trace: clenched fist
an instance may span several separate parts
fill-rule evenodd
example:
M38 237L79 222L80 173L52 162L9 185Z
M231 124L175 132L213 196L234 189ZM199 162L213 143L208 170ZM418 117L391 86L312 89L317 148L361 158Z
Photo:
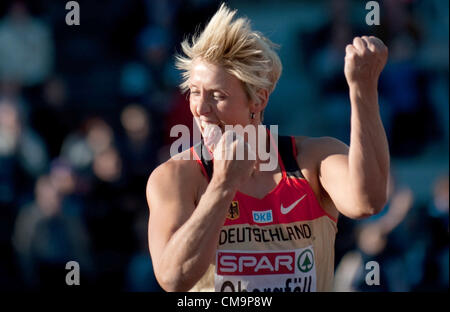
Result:
M238 135L235 131L228 130L221 136L213 153L214 155L214 171L213 178L219 178L219 181L222 181L233 187L237 187L248 179L253 171L256 160L256 156L250 145L246 142L245 142L243 137Z
M345 66L344 69L345 76L350 87L355 84L371 86L376 86L380 75L387 61L388 53L388 49L381 40L373 36L367 37L366 35L361 37L355 37L352 44L346 46Z

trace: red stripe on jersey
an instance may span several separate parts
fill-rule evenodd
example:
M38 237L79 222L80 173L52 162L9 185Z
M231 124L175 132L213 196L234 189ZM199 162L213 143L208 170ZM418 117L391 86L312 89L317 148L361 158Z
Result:
M297 153L296 146L295 137L293 136L291 136L292 145L294 158L296 159L297 157Z
M196 152L194 148L195 147L191 147L192 154L193 154L195 159L200 166L203 174L209 182L209 180L210 180L205 168L203 165L201 160L199 156Z
M282 178L277 186L263 198L259 199L242 193L238 191L233 200L238 202L239 218L232 220L227 218L224 225L235 225L240 224L259 225L286 224L301 221L310 221L326 215L336 222L336 220L325 212L318 202L312 189L309 184L305 179L297 178Z

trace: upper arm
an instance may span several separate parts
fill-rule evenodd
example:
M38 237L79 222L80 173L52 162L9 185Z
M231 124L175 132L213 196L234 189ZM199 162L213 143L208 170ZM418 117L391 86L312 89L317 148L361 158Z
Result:
M182 226L191 215L195 208L195 200L196 194L195 183L188 183L194 179L193 175L192 166L187 165L184 160L171 160L161 165L153 171L148 180L146 192L147 200L149 208L148 238L149 246L153 264L156 272L159 264L159 259L167 243L175 232Z
M355 205L354 199L350 190L348 161L349 147L344 143L337 139L330 137L322 137L318 138L308 138L302 141L301 147L304 152L303 156L308 158L313 164L321 199L325 202L330 200L335 210L350 218L356 218L360 217L359 211Z

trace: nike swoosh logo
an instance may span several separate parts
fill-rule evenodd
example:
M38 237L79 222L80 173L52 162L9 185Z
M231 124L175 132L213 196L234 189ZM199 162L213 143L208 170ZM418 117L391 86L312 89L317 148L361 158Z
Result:
M301 201L305 198L307 194L304 195L299 199L289 206L285 208L285 206L284 208L282 203L281 205L281 213L283 214L287 214Z

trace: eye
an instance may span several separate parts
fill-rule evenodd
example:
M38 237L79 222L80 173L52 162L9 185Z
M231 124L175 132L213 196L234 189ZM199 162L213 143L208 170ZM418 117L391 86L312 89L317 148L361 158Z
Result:
M222 101L226 99L226 96L220 93L214 93L213 96L215 100Z
M190 94L193 95L198 96L196 95L200 95L200 91L198 90L190 90Z

